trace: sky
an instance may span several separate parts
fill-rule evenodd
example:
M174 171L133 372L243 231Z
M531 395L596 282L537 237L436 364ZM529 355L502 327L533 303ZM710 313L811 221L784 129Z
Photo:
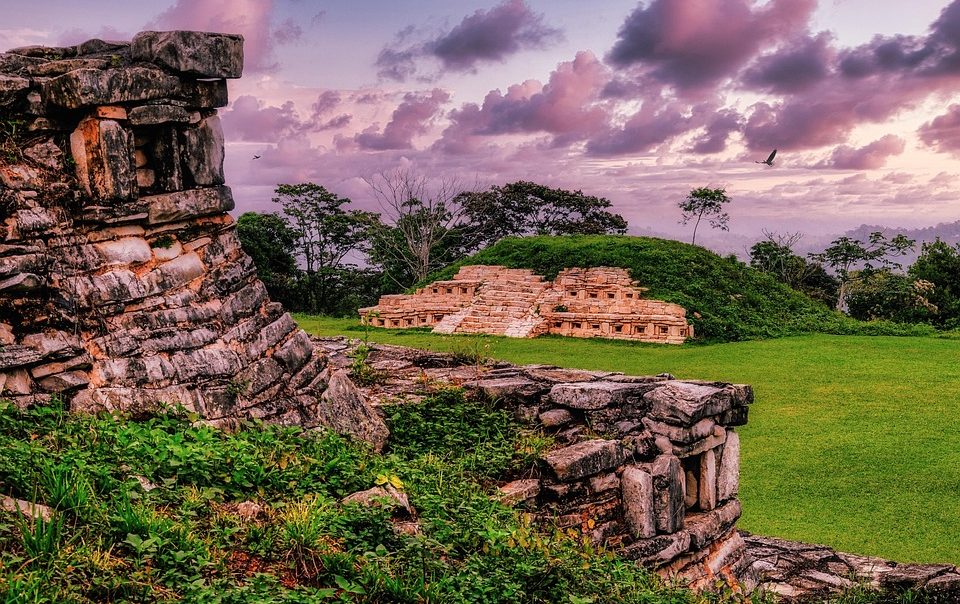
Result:
M69 45L94 37L123 40L144 29L189 29L242 33L245 38L244 78L230 82L231 105L221 110L226 141L226 172L240 211L274 211L271 194L278 183L316 182L368 209L378 210L366 178L401 168L434 180L454 180L481 188L523 179L608 198L629 223L631 233L689 237L690 227L679 224L678 202L695 186L724 187L730 197L730 232L711 241L734 252L766 232L802 232L814 240L863 224L916 228L960 219L960 0L546 0L103 0L1 0L0 49L29 44ZM756 164L775 148L779 150L773 167Z

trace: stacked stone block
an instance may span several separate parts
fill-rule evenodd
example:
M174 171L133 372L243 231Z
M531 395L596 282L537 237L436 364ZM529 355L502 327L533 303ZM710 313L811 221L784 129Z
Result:
M693 336L693 327L687 322L685 310L678 305L644 298L645 288L638 287L625 269L605 267L565 269L550 283L528 269L510 269L500 266L473 265L461 268L453 280L436 282L409 295L383 296L377 306L360 310L361 318L373 325L388 328L422 326L431 326L436 333L482 333L515 337L534 337L545 334L637 340L647 342L678 344Z
M326 358L280 306L269 299L249 257L241 250L229 211L235 206L223 173L224 139L216 109L227 104L226 79L240 77L244 60L241 36L182 31L139 33L130 44L92 40L71 48L27 47L0 54L0 188L0 395L22 405L42 403L59 394L79 411L119 410L142 413L177 404L215 423L230 424L242 417L305 425L327 424L383 445L387 429L366 402L352 394L346 376L326 368Z

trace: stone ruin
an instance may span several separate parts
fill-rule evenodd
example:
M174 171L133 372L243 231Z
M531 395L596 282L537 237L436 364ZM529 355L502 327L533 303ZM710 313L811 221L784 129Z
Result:
M526 269L511 269L500 266L473 265L462 267L452 280L437 281L409 295L383 295L377 306L359 309L361 320L378 327L395 328L431 326L436 334L475 333L527 338L550 334L578 337L598 337L660 343L680 344L694 336L693 327L687 322L685 309L676 304L643 298L647 288L638 287L626 269L606 267L564 269L552 283Z
M271 302L250 258L241 250L229 210L235 206L223 173L224 141L216 108L227 105L226 78L239 78L243 63L242 36L178 31L138 33L130 43L93 40L69 48L26 47L0 54L0 395L22 406L46 402L56 395L68 400L72 411L119 410L145 414L166 405L179 405L220 426L244 417L304 426L327 425L383 446L387 433L383 421L356 392L345 372L326 371L326 358L279 304Z

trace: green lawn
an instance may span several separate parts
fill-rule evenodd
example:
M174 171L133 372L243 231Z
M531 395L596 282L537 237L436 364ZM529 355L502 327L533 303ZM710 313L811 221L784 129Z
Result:
M758 533L830 545L840 550L907 561L960 563L960 341L921 337L885 337L816 335L705 346L689 345L679 347L551 337L531 340L468 336L439 336L420 331L374 329L368 333L371 341L439 350L479 353L516 363L550 363L562 366L621 371L630 374L673 373L676 377L710 379L753 384L757 397L748 425L740 429L744 439L741 496L744 506L741 528ZM355 320L298 316L301 325L313 334L365 337Z

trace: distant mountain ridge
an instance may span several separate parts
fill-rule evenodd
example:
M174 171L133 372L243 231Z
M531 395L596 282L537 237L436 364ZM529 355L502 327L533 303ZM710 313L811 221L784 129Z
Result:
M940 223L934 226L913 229L864 224L846 232L842 235L865 242L871 233L879 231L889 238L901 233L908 238L916 241L916 245L913 251L907 254L898 260L905 271L918 258L923 243L934 241L938 238L950 245L960 244L960 221L945 223Z

